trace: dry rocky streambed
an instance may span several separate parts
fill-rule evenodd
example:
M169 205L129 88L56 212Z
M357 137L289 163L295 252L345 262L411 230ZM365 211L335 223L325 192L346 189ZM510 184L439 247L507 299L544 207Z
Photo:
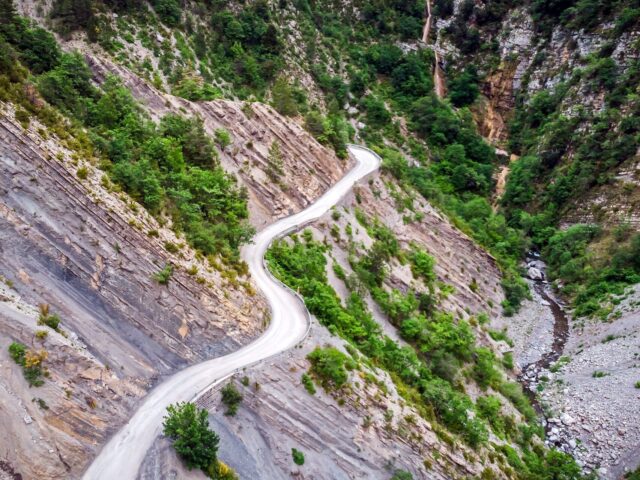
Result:
M637 414L640 408L640 390L634 387L640 376L640 320L638 288L632 289L622 298L607 321L592 319L572 319L565 305L554 295L550 283L546 280L545 265L538 255L531 254L527 259L527 281L531 288L532 300L526 301L519 313L513 317L500 320L499 327L506 327L513 342L514 357L521 370L519 380L530 394L536 408L542 416L547 436L547 444L571 454L586 471L596 472L600 478L620 478L625 472L637 468L640 461L638 450L640 443L640 421Z

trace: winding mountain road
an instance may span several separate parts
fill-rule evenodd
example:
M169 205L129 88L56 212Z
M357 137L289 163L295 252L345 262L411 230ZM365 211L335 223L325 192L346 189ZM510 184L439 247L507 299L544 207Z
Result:
M174 374L152 390L132 417L107 443L83 476L84 480L134 480L146 453L161 431L163 418L167 405L180 401L189 401L209 387L224 380L238 369L251 365L293 347L304 338L308 330L308 313L302 302L288 289L272 277L265 267L264 255L273 240L297 229L321 216L339 201L352 187L358 181L379 167L380 161L378 156L366 148L349 145L349 150L356 160L356 165L337 183L315 202L303 211L275 222L257 234L253 243L242 249L242 257L248 264L253 279L267 299L271 307L271 322L265 333L254 342L228 355L200 363Z

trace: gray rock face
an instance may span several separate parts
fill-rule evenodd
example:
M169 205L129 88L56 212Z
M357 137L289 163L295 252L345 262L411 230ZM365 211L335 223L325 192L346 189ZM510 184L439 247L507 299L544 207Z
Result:
M173 235L141 211L134 213L121 198L100 186L100 176L87 161L88 179L79 182L71 155L52 134L45 140L38 130L44 127L34 119L26 132L15 120L9 106L0 115L0 275L11 282L23 305L50 304L50 310L60 315L62 330L69 333L66 339L46 340L48 377L38 396L49 409L40 409L32 401L34 394L12 362L4 362L8 345L13 339L29 345L33 344L37 313L28 315L10 308L5 294L0 301L0 364L5 385L0 385L0 403L16 414L8 425L0 414L0 431L9 432L0 442L8 462L27 479L77 478L97 446L122 423L137 401L158 378L199 360L231 351L260 332L264 304L260 297L251 298L237 291L201 284L179 268L182 260L163 249L162 238L152 238L145 233L153 228L160 231L159 235ZM168 286L159 286L151 276L169 261L177 265ZM195 263L195 255L186 248L180 253ZM201 266L203 276L216 280ZM39 456L37 463L28 455Z

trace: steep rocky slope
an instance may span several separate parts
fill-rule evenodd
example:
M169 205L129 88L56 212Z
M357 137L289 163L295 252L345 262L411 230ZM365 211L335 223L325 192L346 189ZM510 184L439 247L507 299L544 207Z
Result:
M520 172L507 179L507 207L512 209L512 222L518 222L518 207L528 212L554 215L562 232L577 224L596 225L600 232L583 253L596 271L607 269L626 240L638 231L638 142L626 136L634 119L636 79L626 86L637 70L639 29L633 5L622 2L601 2L597 9L588 10L595 2L564 2L561 6L542 1L515 7L499 1L473 5L456 1L447 15L437 21L438 46L447 53L449 80L454 79L464 65L472 62L481 69L480 98L471 107L484 136L496 144L539 159L542 166L525 181ZM626 287L605 298L603 309L585 319L582 309L570 321L569 338L560 361L532 376L534 389L538 392L548 421L549 440L573 452L580 464L598 472L604 478L619 478L625 471L637 468L640 448L637 433L640 425L632 410L637 409L638 391L634 386L639 374L635 357L640 329L633 287ZM552 349L554 319L547 302L534 293L534 302L525 301L518 316L494 322L498 328L506 327L514 341L514 356L522 367L539 361L541 354ZM463 43L464 32L453 27L463 21L472 26L481 42L491 48L474 50ZM559 277L557 286L569 286L566 309L571 310L571 282ZM518 189L527 183L533 186L531 195L517 199ZM589 144L600 127L611 134ZM583 298L604 298L595 289ZM561 263L575 261L565 254ZM588 152L597 152L587 161ZM605 280L599 286L606 292Z
M307 394L299 378L310 367L306 356L317 346L331 345L344 349L346 344L339 337L331 335L314 319L309 336L300 347L237 375L236 382L246 376L250 382L245 387L239 386L245 398L236 417L226 416L217 389L209 393L198 403L209 410L214 427L228 439L221 448L221 458L237 470L242 478L264 477L278 479L293 476L322 479L363 478L387 479L398 469L411 472L415 478L443 479L479 475L483 469L492 469L500 476L501 464L488 461L479 453L459 442L448 444L441 426L426 421L414 407L399 395L388 373L370 365L352 373L347 393L326 393L319 388L315 395ZM348 225L352 227L354 241L368 249L374 241L356 219L356 210L380 219L395 232L402 246L418 243L425 246L436 260L438 280L452 286L454 292L441 298L442 309L467 318L486 312L497 314L502 295L499 285L500 273L492 258L452 225L428 204L416 205L416 213L423 215L419 221L403 221L403 213L388 190L389 176L374 175L368 182L360 184L341 204L310 227L313 237L330 245L328 271L333 272L333 264L339 264L349 277L352 273L348 260L349 237L344 233ZM165 475L189 476L167 450L166 445L159 441L156 448L150 451L138 478L152 478L160 472ZM403 292L418 287L407 266L395 263L390 266L388 285ZM368 298L376 320L390 337L398 339L399 335L384 313ZM329 275L332 285L346 303L347 292L344 282L333 275ZM291 461L291 448L303 450L306 464L298 467ZM469 287L475 277L479 286L474 293ZM336 238L334 226L338 228L341 239ZM483 341L494 344L488 336Z
M43 343L49 354L46 364L52 375L39 393L47 409L41 409L34 403L18 366L7 360L6 351L11 340L34 345L35 313L19 322L25 325L15 331L15 312L3 311L5 338L2 349L10 382L3 384L6 404L11 411L5 426L15 433L16 444L3 458L26 478L76 478L103 441L128 416L141 396L164 375L200 360L224 354L253 339L269 321L266 305L247 279L238 282L187 246L185 242L125 195L114 190L91 158L81 158L35 118L25 127L16 120L13 106L5 104L0 122L2 169L2 275L34 313L36 304L46 304L62 318L61 328L71 343L52 332L53 338ZM234 141L222 155L223 164L246 181L250 194L251 220L257 227L300 209L322 193L347 166L297 126L261 103L243 109L241 103L221 101L198 105L161 94L122 70L122 80L129 80L154 117L173 110L201 115L211 135L216 128L228 127ZM275 183L265 173L272 143L280 145L283 173ZM36 443L46 461L35 465L23 456L30 438L35 435L42 439ZM170 262L175 271L167 287L158 284L152 276ZM94 58L98 80L105 73ZM167 244L179 246L169 251Z
M48 434L55 443L62 434L75 448L63 447L62 460L77 474L92 451L126 416L139 397L162 376L196 361L230 351L257 335L264 324L266 305L250 289L234 288L185 246L174 255L166 251L162 242L182 243L170 230L161 228L156 221L124 196L109 192L101 183L102 174L87 162L80 161L90 172L85 182L77 178L78 160L52 135L42 136L46 129L34 121L26 132L14 118L10 108L5 106L1 122L2 190L2 274L28 305L46 304L62 318L62 328L68 337L83 345L91 355L54 343L50 351L52 378L57 387L41 394L51 409L42 415L51 425ZM7 332L2 348L5 353L11 339L30 344L36 321L20 320L28 325L17 331ZM174 263L177 269L168 287L157 284L151 277L168 262ZM130 390L125 394L112 395L99 377L105 367L118 389ZM5 393L26 394L25 382L18 380L18 366L12 366L15 383ZM72 419L83 412L101 417L91 429ZM13 464L29 478L28 469L39 466L15 459ZM94 390L100 391L95 414L86 405ZM71 402L62 393L63 385L73 391ZM184 272L195 265L198 269L198 278ZM153 230L162 232L157 239L146 234ZM5 328L13 323L5 311ZM89 370L89 382L82 378L84 370ZM37 427L24 425L26 432ZM66 355L70 361L60 361Z
M544 201L543 191L558 184L577 157L576 136L589 134L597 116L612 104L602 85L611 69L633 81L638 31L632 27L618 35L617 17L602 17L602 24L579 30L562 21L544 25L530 5L446 0L427 5L434 16L423 29L422 4L306 2L159 2L141 5L124 2L17 2L20 12L59 32L65 51L81 50L99 86L115 75L155 121L170 113L199 117L212 139L222 128L232 135L230 145L218 145L220 164L248 189L250 221L258 229L309 204L351 166L338 156L348 138L358 138L383 152L387 172L360 185L341 206L311 227L312 237L326 248L328 282L345 306L350 293L357 292L386 336L406 348L417 347L435 373L431 377L470 401L460 416L488 426L487 438L480 446L462 442L464 433L444 427L446 414L416 399L419 395L366 357L349 376L349 386L340 392L307 394L299 377L312 366L305 356L317 346L332 345L352 356L354 347L316 323L303 346L246 372L245 400L237 419L224 416L215 390L201 400L222 440L221 457L245 478L390 478L398 468L421 478L542 476L522 463L530 448L543 459L545 454L534 420L527 423L497 382L481 386L476 378L488 356L507 380L548 352L553 340L553 318L547 301L536 293L528 301L516 265L532 235L508 206L514 196L508 173L519 169L518 154L538 156L554 166L530 177L531 196L517 207L535 217ZM76 477L110 431L122 422L153 383L185 365L228 352L255 337L269 320L266 305L246 278L188 248L186 242L103 179L94 159L80 158L34 119L25 128L23 114L4 104L0 122L3 192L0 271L22 298L4 288L0 316L9 339L47 348L50 377L29 405L30 391L2 345L2 366L12 375L2 390L15 418L28 414L34 423L6 422L20 443L0 469L15 468L27 477L58 478ZM611 401L622 408L636 405L637 304L625 294L609 299L608 322L574 319L562 361L530 378L548 422L546 445L571 452L586 469L611 479L638 463L638 421L627 414L599 415ZM464 361L431 357L367 289L356 267L378 241L367 222L380 222L398 242L401 252L386 261L382 291L427 299L425 322L449 313L453 325L470 324L475 340ZM601 176L558 204L557 223L562 228L582 222L637 228L637 153L621 163L606 162ZM203 478L184 469L164 438L159 438L147 457L139 478ZM63 337L52 331L43 342L36 336L37 304L45 303L61 315ZM415 247L435 258L435 280L417 277L407 258ZM469 78L479 81L480 97L465 104L454 99ZM47 461L31 465L24 454L31 436L43 436L37 447ZM169 262L176 270L167 287L156 284L151 277ZM593 247L605 263L613 251L611 235ZM485 139L505 150L496 153L475 142L474 120ZM298 468L290 461L293 446L306 452L307 462ZM610 132L635 128L614 115L609 120ZM527 138L539 116L556 120ZM477 407L495 400L498 408L493 416ZM509 313L522 301L521 311L514 317L503 317L503 304ZM94 15L85 24L70 9ZM256 98L288 111L288 119ZM179 5L172 14L162 7L167 3ZM623 117L633 110L617 104ZM390 154L402 155L402 167ZM517 366L509 368L512 350ZM87 421L100 425L89 432Z

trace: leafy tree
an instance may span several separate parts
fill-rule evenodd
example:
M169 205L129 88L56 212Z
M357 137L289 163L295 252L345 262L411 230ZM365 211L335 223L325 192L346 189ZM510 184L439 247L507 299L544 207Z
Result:
M54 68L60 59L61 53L57 43L53 35L43 29L38 27L32 28L23 28L18 44L20 51L20 58L34 74L40 74L48 71Z
M419 249L415 249L410 255L410 259L412 266L413 275L420 276L429 284L436 280L436 276L434 271L435 263L435 259L423 250Z
M53 7L51 13L51 17L58 20L60 29L64 33L68 33L75 30L89 27L94 20L93 2L90 0L54 0Z
M179 456L185 463L189 469L198 468L204 470L217 461L217 454L219 442L219 437L215 432L209 429L208 412L204 409L198 409L195 404L183 402L167 406L167 414L164 418L163 427L164 435L172 439L174 447Z
M153 0L152 3L154 9L163 22L170 26L175 26L179 24L181 17L181 6L179 0Z
M366 115L368 124L375 128L380 128L390 123L391 119L391 115L384 105L384 102L371 95L364 98L363 103L366 111Z
M274 107L280 114L292 117L298 115L298 109L296 100L292 88L283 77L279 77L276 81L271 91L273 104Z
M449 96L454 106L461 107L472 104L480 93L478 85L478 75L474 66L467 66L463 72L455 77L453 79L449 84Z

